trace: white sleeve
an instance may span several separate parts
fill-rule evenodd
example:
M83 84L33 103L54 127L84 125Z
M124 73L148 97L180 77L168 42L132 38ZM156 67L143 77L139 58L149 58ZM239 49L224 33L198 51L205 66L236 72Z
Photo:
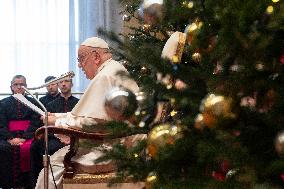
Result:
M95 78L84 93L77 104L76 105L72 110L72 115L75 115L81 117L88 117L105 120L110 120L109 116L106 114L104 106L105 97L107 92L113 87L112 80L113 80L110 76L104 75L100 75Z
M84 124L85 125L90 125L98 123L93 118L83 117L74 116L71 112L67 112L69 113L65 113L65 115L61 114L62 115L58 116L55 122L55 126L59 126L67 128L71 126L74 127L78 127L82 128Z

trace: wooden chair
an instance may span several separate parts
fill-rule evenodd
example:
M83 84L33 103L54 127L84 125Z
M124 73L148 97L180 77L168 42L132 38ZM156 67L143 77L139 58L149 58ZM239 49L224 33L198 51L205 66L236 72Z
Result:
M102 142L109 139L114 139L114 137L108 133L98 132L91 133L82 131L76 128L61 128L52 126L48 126L48 132L54 134L60 134L65 135L70 137L70 145L69 152L65 155L64 160L65 174L64 172L63 187L65 189L91 189L89 188L105 189L109 188L108 185L109 181L115 177L115 165L113 164L102 165L86 166L80 164L71 160L78 152L79 144L79 139L89 139L96 142ZM111 188L118 189L141 189L144 187L144 183L131 183L131 179L127 179L123 182ZM38 139L42 137L46 128L42 127L37 130L35 134L35 138Z

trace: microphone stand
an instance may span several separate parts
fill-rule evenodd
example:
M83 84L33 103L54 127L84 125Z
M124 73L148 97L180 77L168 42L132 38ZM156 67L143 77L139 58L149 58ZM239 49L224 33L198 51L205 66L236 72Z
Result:
M57 78L54 79L38 87L31 88L27 88L23 86L22 87L27 93L31 95L34 100L39 104L44 111L45 115L44 124L44 137L45 149L45 153L43 157L44 176L44 189L48 189L48 178L49 180L48 173L49 175L48 168L49 164L48 145L48 113L46 109L42 103L28 90L33 90L42 88L54 83L58 83L66 79L71 79L75 75L73 71L66 72L68 73L63 74Z
M22 87L27 93L31 95L31 96L41 107L44 111L45 115L44 122L44 137L45 149L45 153L43 157L44 177L44 189L48 189L48 180L49 176L48 168L49 164L48 147L48 112L47 110L41 102L25 87L23 85Z
M34 90L42 88L47 86L51 84L59 83L59 82L64 80L66 79L70 79L74 77L75 75L73 71L70 71L68 72L64 74L63 74L57 78L53 79L46 83L40 86L31 88L26 88L29 90Z

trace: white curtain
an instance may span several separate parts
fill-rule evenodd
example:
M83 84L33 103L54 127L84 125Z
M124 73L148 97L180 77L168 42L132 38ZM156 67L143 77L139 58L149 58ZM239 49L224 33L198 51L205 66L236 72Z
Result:
M90 81L86 79L83 73L77 67L76 61L77 51L80 43L84 41L88 37L98 36L97 31L98 27L108 31L112 31L116 33L120 33L122 29L122 21L120 13L121 9L119 2L119 0L70 0L70 12L74 12L73 17L74 18L70 18L70 44L72 44L70 47L70 65L69 69L74 71L76 75L74 79L74 88L78 91L84 91Z
M89 82L77 67L77 50L80 43L88 37L96 36L99 27L109 30L120 32L121 24L121 18L119 14L119 0L0 0L0 63L2 68L0 70L0 93L5 93L10 92L10 81L14 75L19 74L26 76L28 87L34 87L43 84L45 77L49 75L58 76L70 70L74 71L76 75L73 82L74 83L73 92L77 92L84 91ZM46 91L43 89L38 91L41 92Z
M2 69L0 69L0 77L1 83L0 88L0 92L10 92L10 81L14 75L19 74L26 76L28 86L33 87L43 84L44 78L49 75L53 75L57 76L69 70L69 0L0 0L0 23L1 27L0 34L0 60Z

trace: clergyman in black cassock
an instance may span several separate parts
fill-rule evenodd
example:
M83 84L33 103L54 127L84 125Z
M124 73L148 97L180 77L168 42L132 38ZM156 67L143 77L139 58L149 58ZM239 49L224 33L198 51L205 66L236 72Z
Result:
M36 129L42 125L42 121L40 119L40 115L31 109L24 105L13 97L9 95L9 97L2 99L0 103L0 172L0 188L4 188L21 187L30 188L30 181L29 177L30 167L30 145L33 139L34 133ZM19 93L24 94L24 89L22 89L22 86L26 86L26 81L25 77L20 75L16 75L13 79L11 83L11 88L14 93ZM29 101L35 104L36 103L32 98L25 96Z

